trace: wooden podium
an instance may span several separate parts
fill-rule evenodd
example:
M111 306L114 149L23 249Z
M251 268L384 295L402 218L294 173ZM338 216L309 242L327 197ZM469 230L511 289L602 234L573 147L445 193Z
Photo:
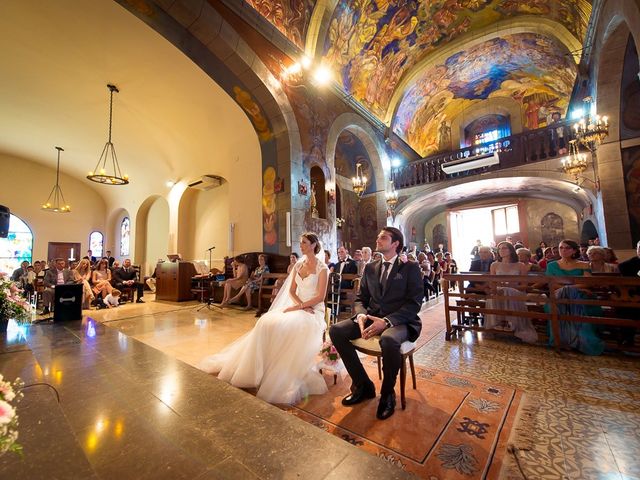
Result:
M166 262L157 264L156 283L156 299L176 302L192 300L194 299L193 295L190 290L192 277L197 274L195 267L191 262Z

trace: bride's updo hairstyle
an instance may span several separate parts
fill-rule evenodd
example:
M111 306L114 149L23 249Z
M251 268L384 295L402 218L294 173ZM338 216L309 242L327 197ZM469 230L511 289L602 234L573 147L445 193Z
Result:
M306 232L301 235L301 237L306 238L310 243L315 245L314 248L314 254L318 254L320 251L320 244L318 236L314 233L310 232Z

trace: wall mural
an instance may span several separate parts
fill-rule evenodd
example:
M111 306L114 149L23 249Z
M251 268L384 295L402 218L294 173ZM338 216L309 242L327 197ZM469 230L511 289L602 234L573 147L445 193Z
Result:
M431 52L466 33L486 27L502 20L524 15L543 16L564 25L582 44L591 10L591 4L585 0L567 0L560 2L556 0L445 0L418 1L361 0L340 0L332 15L324 47L324 58L339 75L344 88L376 115L383 118L398 83L405 73Z
M341 243L348 248L351 254L357 249L368 246L374 249L377 235L379 231L377 220L377 214L376 197L370 197L359 199L354 192L343 190L342 199L342 210L345 221L342 225L340 235Z
M313 9L316 2L315 0L246 0L246 2L271 23L282 33L298 47L304 48L306 33Z
M420 154L426 156L439 150L438 129L443 121L450 122L476 102L496 97L510 97L520 103L525 128L532 129L544 126L553 111L565 113L576 76L577 68L563 46L553 39L535 34L518 34L490 40L453 55L441 65L437 65L425 70L407 90L399 105L393 124L393 130Z
M276 203L276 195L275 188L276 172L274 168L270 166L263 171L263 188L262 201L263 223L263 240L265 245L273 246L277 244Z
M633 243L640 238L640 147L633 147L622 150L622 161L627 201L627 205L631 230L631 234Z

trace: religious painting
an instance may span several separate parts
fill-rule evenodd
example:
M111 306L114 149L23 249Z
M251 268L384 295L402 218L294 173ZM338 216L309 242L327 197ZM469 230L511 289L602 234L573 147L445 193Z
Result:
M548 246L557 245L565 238L564 229L564 222L562 217L555 213L552 212L545 214L541 221L541 234L542 240Z
M274 184L276 177L276 170L272 167L267 167L263 173L263 192L262 199L263 221L263 239L265 244L271 246L276 245L278 237L277 232L276 199Z
M640 238L640 147L636 146L622 150L622 161L626 195L632 239L636 240Z
M364 246L368 246L374 249L376 240L379 230L377 220L377 216L376 197L369 197L361 200L359 206L361 238L361 245L355 248L360 248Z
M305 180L299 180L298 183L298 194L304 196L306 196L308 193L308 189L307 184L303 181Z
M530 33L523 33L492 39L450 56L444 63L424 70L407 89L399 105L392 125L393 131L422 156L428 156L440 150L439 133L443 121L449 121L463 115L465 110L478 102L495 98L511 98L520 104L525 128L532 129L543 127L552 111L566 111L578 69L565 48L552 38Z
M316 0L246 0L254 9L272 24L293 43L298 47L304 49L305 43L306 33Z
M444 251L448 251L448 240L447 231L445 225L441 224L436 224L432 230L432 238L433 242L432 249L436 250L441 243L444 247Z
M640 64L638 60L638 56L633 37L629 34L625 55L620 92L621 96L620 103L621 112L620 133L621 140L640 136L640 81L637 74L640 70Z
M438 48L474 31L484 30L503 19L525 16L541 16L567 28L580 44L583 40L591 10L591 4L585 0L534 0L525 2L520 0L446 0L399 2L366 0L362 1L340 0L332 15L324 47L324 58L340 76L343 87L369 110L382 119L392 107L390 103L400 81L422 60ZM489 54L485 59L487 64L498 65Z
M237 86L233 87L234 97L236 101L248 116L251 121L261 143L269 141L273 136L269 123L261 108L250 93Z

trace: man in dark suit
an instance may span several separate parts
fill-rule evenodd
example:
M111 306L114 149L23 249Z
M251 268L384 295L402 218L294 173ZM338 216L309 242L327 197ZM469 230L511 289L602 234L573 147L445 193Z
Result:
M112 267L114 262L115 262L115 258L111 255L111 251L106 251L106 254L104 258L106 257L108 261L109 268L111 268Z
M384 227L379 234L376 241L377 250L384 258L366 265L355 305L356 316L333 325L330 329L331 340L338 351L352 380L351 393L342 400L344 406L354 405L376 396L374 384L369 378L360 361L351 340L361 337L367 339L380 335L384 375L381 390L381 396L376 415L378 419L386 419L394 413L395 405L395 384L402 361L400 346L405 341L415 341L419 336L422 326L418 313L420 309L423 296L422 276L417 262L402 263L398 257L404 245L403 235L396 227Z
M28 269L29 263L28 261L25 261L21 262L20 267L14 270L11 275L10 280L14 282L19 282L21 278L22 277L26 276L28 273Z
M358 274L358 267L356 261L349 257L349 251L343 246L339 247L337 252L339 261L335 264L334 269L334 273L347 274ZM341 281L340 288L352 288L354 282L350 281Z
M66 266L65 260L61 258L57 258L55 261L55 268L47 270L43 280L44 287L43 296L43 309L42 314L45 315L49 314L50 310L54 303L55 289L55 285L70 284L75 283L73 274Z
M618 268L622 276L634 277L638 277L640 272L640 241L637 242L636 249L637 256L620 263L619 262Z
M132 267L130 259L125 259L121 268L114 269L113 274L115 285L117 289L121 290L125 288L135 287L137 291L137 303L144 303L143 298L142 300L144 284L138 281L137 273L135 269Z
M640 278L640 241L638 241L636 245L636 257L634 257L618 264L618 269L622 276L629 277ZM632 327L621 327L622 343L628 345L633 345L634 343L636 328ZM621 316L628 318L637 318L637 309L631 308L620 309ZM636 292L638 295L640 292Z

